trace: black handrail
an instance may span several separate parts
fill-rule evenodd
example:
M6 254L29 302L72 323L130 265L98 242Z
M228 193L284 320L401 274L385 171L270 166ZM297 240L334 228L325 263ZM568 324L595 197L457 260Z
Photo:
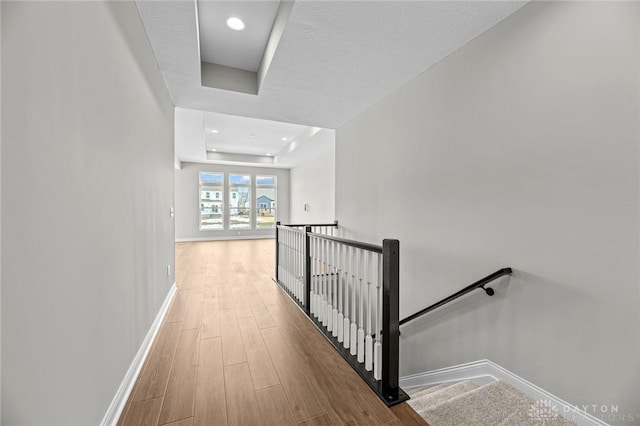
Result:
M284 224L278 223L279 225L289 227L305 227L309 226L314 227L337 227L338 225L338 220L335 220L334 223L328 224Z
M353 247L377 253L382 254L383 252L383 246L381 246L363 242L353 240L337 237L316 233L308 232L309 236L336 242Z
M499 270L481 279L459 291L437 302L430 306L403 319L398 324L402 325L428 313L476 289L481 288L485 291L488 296L494 295L494 290L491 288L487 288L484 286L492 281L503 276L512 274L512 269L508 267Z

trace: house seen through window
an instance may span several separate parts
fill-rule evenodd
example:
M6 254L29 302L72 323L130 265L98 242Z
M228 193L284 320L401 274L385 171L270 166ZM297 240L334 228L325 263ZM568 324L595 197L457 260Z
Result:
M200 172L199 176L200 212L200 230L218 230L265 229L274 228L276 220L276 209L277 181L276 176L269 176L234 173L227 174L214 172Z
M256 226L258 229L275 227L276 209L276 197L277 189L275 176L256 176L256 203L257 207Z
M223 214L223 200L217 194L221 194L224 188L224 173L201 172L199 175L200 213L200 230L219 230L224 229ZM215 200L211 200L211 192L215 192L216 196Z
M229 203L229 229L252 229L251 218L252 209L250 201L251 193L251 175L229 174L229 193L232 195Z

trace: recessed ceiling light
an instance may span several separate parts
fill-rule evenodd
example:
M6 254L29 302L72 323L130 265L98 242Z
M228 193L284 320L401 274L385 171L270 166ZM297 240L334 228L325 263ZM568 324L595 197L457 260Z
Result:
M212 148L208 150L211 152L215 152L218 150L214 148Z
M282 137L281 139L282 141L286 141L289 139L285 137Z
M272 156L274 154L269 153L265 154L268 156Z
M245 24L244 23L240 18L236 17L231 17L227 19L226 23L228 27L234 30L239 31L244 29L245 28Z
M249 136L248 137L252 138L255 137L255 134L251 133L247 135Z
M209 132L212 133L216 134L219 133L219 130L215 129L209 129Z

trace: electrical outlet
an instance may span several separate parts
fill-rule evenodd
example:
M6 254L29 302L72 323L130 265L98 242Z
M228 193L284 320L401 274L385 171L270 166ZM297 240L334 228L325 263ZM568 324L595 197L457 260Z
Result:
M175 214L174 209L174 207L170 207L169 210L169 216L170 218L174 218Z
M171 265L167 265L167 276L169 276L170 278L171 274Z

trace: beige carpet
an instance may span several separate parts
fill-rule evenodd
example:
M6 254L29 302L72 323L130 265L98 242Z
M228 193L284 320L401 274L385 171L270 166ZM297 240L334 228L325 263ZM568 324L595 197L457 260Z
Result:
M464 381L449 386L440 384L436 387L414 389L409 391L412 398L408 403L432 426L461 426L465 425L474 426L573 426L577 424L564 418L545 401L537 401L504 382L498 381L480 387L471 381Z
M413 400L427 394L435 392L445 388L450 385L446 384L440 384L435 386L428 386L413 388L406 390L409 395L410 395Z

